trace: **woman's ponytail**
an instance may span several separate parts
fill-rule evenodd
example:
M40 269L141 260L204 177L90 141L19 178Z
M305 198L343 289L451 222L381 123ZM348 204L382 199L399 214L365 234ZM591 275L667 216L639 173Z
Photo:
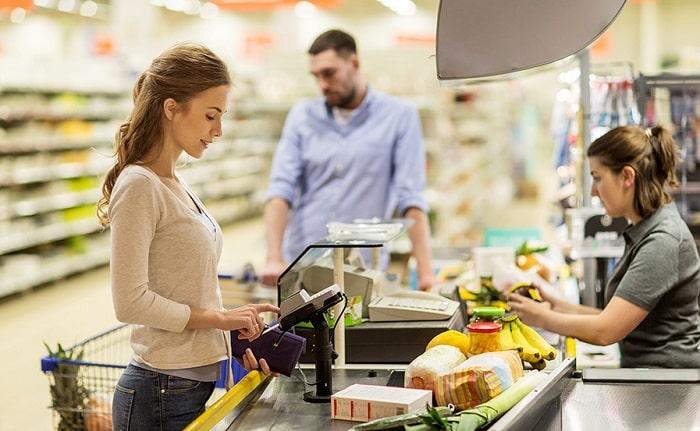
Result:
M650 129L650 138L656 158L657 166L657 171L662 184L672 187L678 187L678 182L676 174L676 170L679 160L678 148L670 132L662 126L656 126Z

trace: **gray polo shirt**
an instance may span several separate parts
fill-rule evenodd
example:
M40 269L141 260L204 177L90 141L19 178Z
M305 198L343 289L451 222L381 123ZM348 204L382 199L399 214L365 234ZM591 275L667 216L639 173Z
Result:
M699 305L700 283L700 258L692 235L679 214L673 202L664 206L636 225L630 225L623 234L626 242L625 251L608 282L606 290L606 302L616 295L648 311L647 317L620 343L622 357L621 366L627 367L700 368L700 309Z

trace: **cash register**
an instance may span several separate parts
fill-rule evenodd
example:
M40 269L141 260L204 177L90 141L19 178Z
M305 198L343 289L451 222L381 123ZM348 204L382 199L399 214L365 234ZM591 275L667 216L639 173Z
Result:
M345 362L351 364L370 363L407 364L424 352L425 347L434 336L449 329L461 330L466 323L465 317L460 311L456 286L452 291L451 299L437 295L403 290L384 295L381 283L383 273L373 270L364 270L345 264L344 269L345 292L350 296L359 294L363 300L363 323L345 328ZM307 247L278 278L278 304L303 289L311 295L322 291L332 284L332 256L335 248L365 248L382 247L382 241L334 241L324 240ZM314 346L313 329L296 326L295 333L306 337L308 346ZM300 362L309 363L314 361L313 349L307 349Z

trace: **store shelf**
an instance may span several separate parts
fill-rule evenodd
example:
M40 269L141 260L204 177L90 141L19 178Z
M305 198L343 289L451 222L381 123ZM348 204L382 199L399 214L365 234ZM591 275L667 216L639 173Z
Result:
M0 296L4 296L56 280L106 264L109 262L110 251L109 247L102 247L84 254L65 256L60 256L52 258L42 259L41 264L37 271L15 271L0 278Z
M102 229L95 216L67 222L74 208L82 215L84 206L94 204L100 197L99 180L114 163L111 150L115 130L127 115L132 103L127 91L111 88L107 82L103 88L38 88L0 87L0 125L4 130L0 140L0 243L0 296L23 290L93 268L109 261L108 234L95 234ZM252 118L226 120L227 135L216 143L203 159L189 162L178 169L223 226L260 213L261 207L254 194L266 181L271 159L283 124L279 114L284 114L291 107L273 103L258 104L255 98L252 110L263 113ZM85 254L73 254L84 248L90 250Z
M66 223L57 223L39 227L31 231L25 232L13 232L3 237L0 243L0 255L68 238L73 236L86 235L98 231L102 229L96 218Z
M79 136L75 137L59 136L46 136L26 138L15 138L5 139L0 147L0 155L7 154L28 154L38 152L61 151L65 150L84 149L95 147L102 147L112 145L115 137L110 135L108 136Z
M0 122L11 123L31 120L36 121L54 121L77 120L109 120L115 118L116 114L113 109L106 108L100 109L79 109L68 111L63 110L59 111L55 111L50 109L40 110L33 109L23 110L8 110L0 108ZM125 116L125 112L120 116Z
M64 93L69 93L77 95L90 96L102 96L118 98L123 96L129 92L130 88L126 87L116 87L107 83L103 83L98 86L68 87L63 85L59 86L51 86L47 85L39 86L0 85L0 93L11 94L18 94L22 95L27 94L54 95Z
M203 200L218 200L231 197L246 195L255 192L260 186L260 175L247 175L245 176L237 177L201 185L196 190L199 197Z
M15 202L6 206L0 206L0 221L18 217L25 217L53 211L75 207L82 205L94 203L100 198L102 192L98 189L92 189L81 192L59 194L54 196L31 199Z
M6 187L73 178L102 175L106 173L113 163L113 159L105 157L104 161L91 162L90 164L76 163L68 163L51 166L47 166L25 167L13 170L9 172L0 173L0 187Z

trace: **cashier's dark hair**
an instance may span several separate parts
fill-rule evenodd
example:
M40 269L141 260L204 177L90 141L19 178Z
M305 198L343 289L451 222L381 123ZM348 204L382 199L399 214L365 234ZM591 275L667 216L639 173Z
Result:
M613 129L594 141L590 146L587 152L587 157L597 157L601 163L615 173L619 174L625 166L630 166L636 172L634 202L634 210L644 219L662 206L672 201L670 190L678 186L676 174L676 167L680 160L678 147L669 131L661 126L644 129L637 126L622 126Z
M341 30L333 29L323 33L316 38L308 50L308 54L315 55L330 49L334 50L339 55L345 58L357 53L356 44L354 38L349 34Z
M139 76L134 86L132 95L134 107L126 122L121 125L117 131L115 139L116 164L108 171L102 186L102 196L97 205L97 216L102 226L106 227L109 223L108 209L112 190L119 175L127 165L143 162L145 158L153 148L157 148L156 155L162 150L163 138L164 100L171 98L188 109L188 102L194 97L205 90L224 85L230 85L231 81L227 66L220 58L202 44L184 43L173 46L154 59L149 68Z

